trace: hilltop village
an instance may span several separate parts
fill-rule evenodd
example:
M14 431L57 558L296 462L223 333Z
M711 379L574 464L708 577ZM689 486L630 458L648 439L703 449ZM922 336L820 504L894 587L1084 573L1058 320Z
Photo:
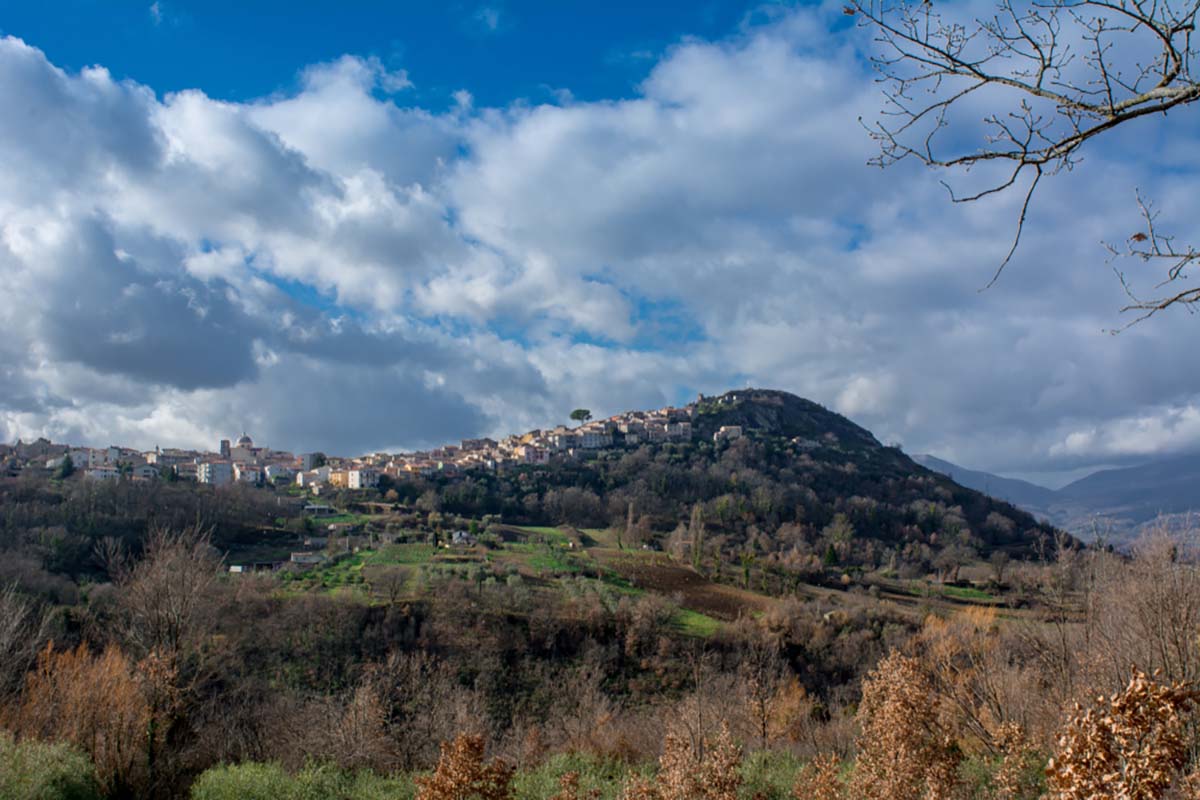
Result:
M702 394L697 402L680 408L670 406L648 411L629 411L593 421L586 410L576 411L575 418L583 424L511 435L498 441L490 438L467 439L430 450L399 453L377 453L355 457L339 457L318 452L299 454L258 445L245 432L235 441L221 439L215 452L161 447L146 452L126 447L89 448L52 443L46 439L0 447L0 464L6 474L18 474L29 466L68 474L79 472L93 480L183 480L216 486L296 484L317 495L328 489L361 490L377 488L381 478L452 476L471 470L500 470L513 466L547 464L554 460L594 458L599 451L654 443L690 441L693 437L693 417L705 399ZM741 438L741 426L722 426L713 436L716 441ZM710 400L718 404L739 402L737 393Z

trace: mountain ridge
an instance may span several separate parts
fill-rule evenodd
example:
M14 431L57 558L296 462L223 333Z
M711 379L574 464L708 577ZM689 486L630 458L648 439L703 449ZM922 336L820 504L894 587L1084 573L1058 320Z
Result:
M914 459L973 488L1013 503L1034 515L1083 538L1103 537L1121 545L1138 537L1145 528L1159 524L1174 527L1200 511L1200 454L1190 454L1154 459L1134 466L1102 469L1076 480L1056 490L978 470L971 470L923 453Z

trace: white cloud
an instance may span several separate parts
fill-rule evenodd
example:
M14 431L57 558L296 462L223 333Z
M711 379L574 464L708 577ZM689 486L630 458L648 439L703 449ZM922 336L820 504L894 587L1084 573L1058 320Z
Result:
M0 91L12 109L0 132L0 275L13 301L0 307L6 337L0 345L0 432L146 444L205 443L238 419L284 446L364 449L548 424L581 403L603 413L751 383L789 389L842 411L888 437L980 467L1021 469L1200 446L1200 377L1175 365L1187 363L1190 322L1173 316L1116 337L1106 335L1122 299L1095 242L1131 225L1129 196L1112 194L1116 183L1162 189L1175 225L1195 218L1194 174L1161 176L1144 164L1120 165L1098 150L1085 170L1057 178L1041 196L1020 257L994 289L979 293L1011 236L1012 201L951 207L933 177L902 166L883 173L864 167L872 147L855 120L878 106L877 89L851 42L828 34L817 12L796 10L717 42L685 41L656 61L633 99L478 109L465 89L443 113L408 105L410 77L373 59L349 56L303 69L297 91L235 104L189 90L159 98L147 86L114 80L102 67L69 74L17 39L0 39Z
M1106 421L1099 425L1071 431L1050 447L1051 455L1093 458L1098 456L1127 457L1146 456L1192 449L1200 439L1200 406L1192 404L1157 409L1131 416Z

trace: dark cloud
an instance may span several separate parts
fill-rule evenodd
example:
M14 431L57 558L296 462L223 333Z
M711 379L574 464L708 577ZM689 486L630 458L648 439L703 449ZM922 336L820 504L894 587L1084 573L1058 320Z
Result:
M394 367L360 368L356 365L305 359L285 359L263 371L262 379L247 391L253 403L246 411L263 441L304 451L319 450L334 453L362 453L385 447L435 445L488 431L495 422L455 391L426 384L417 371Z
M257 376L252 350L260 325L229 300L220 283L211 286L175 271L170 278L145 270L139 264L118 257L111 235L100 220L90 219L62 226L52 245L40 252L35 292L50 299L39 318L39 333L52 359L77 363L102 373L117 374L148 383L186 389L229 387Z

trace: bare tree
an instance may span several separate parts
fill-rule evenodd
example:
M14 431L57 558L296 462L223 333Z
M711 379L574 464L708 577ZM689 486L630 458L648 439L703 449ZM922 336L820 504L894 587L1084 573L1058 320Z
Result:
M43 610L39 610L35 602L18 591L15 583L0 588L0 701L7 701L18 690L26 672L33 664L41 647L47 638L49 626L49 615Z
M122 612L126 639L141 656L154 652L175 662L198 645L211 623L207 594L217 579L220 563L210 545L208 531L198 527L190 527L180 531L154 528L146 539L144 557L131 565L126 561L110 563L109 568L119 589L119 604Z
M844 9L874 34L878 50L872 59L887 99L879 120L867 126L881 151L872 163L884 167L906 159L962 174L982 171L985 182L960 191L944 182L954 202L969 202L1011 190L1024 192L1012 244L988 286L994 283L1017 249L1040 180L1078 165L1083 145L1117 127L1146 116L1159 115L1200 100L1200 81L1191 73L1198 50L1193 38L1200 0L999 0L990 16L970 18L960 6L887 0L852 0ZM1176 304L1189 307L1200 300L1200 287L1166 286L1183 280L1200 255L1196 247L1179 247L1155 228L1155 212L1138 197L1146 228L1109 250L1114 254L1167 263L1167 272L1154 297L1138 298L1118 270L1131 302L1122 310L1140 312L1137 321ZM987 109L979 128L978 109Z
M748 714L761 748L766 749L770 742L771 725L778 712L784 698L783 690L789 677L778 640L765 631L750 630L742 646L738 668L739 687L743 695Z
M1000 550L995 550L988 559L989 566L991 567L993 578L997 584L1003 584L1005 573L1011 560L1011 558L1007 552Z
M404 595L410 575L410 571L402 567L383 568L371 576L369 583L370 590L377 595L386 599L388 605L396 605Z

